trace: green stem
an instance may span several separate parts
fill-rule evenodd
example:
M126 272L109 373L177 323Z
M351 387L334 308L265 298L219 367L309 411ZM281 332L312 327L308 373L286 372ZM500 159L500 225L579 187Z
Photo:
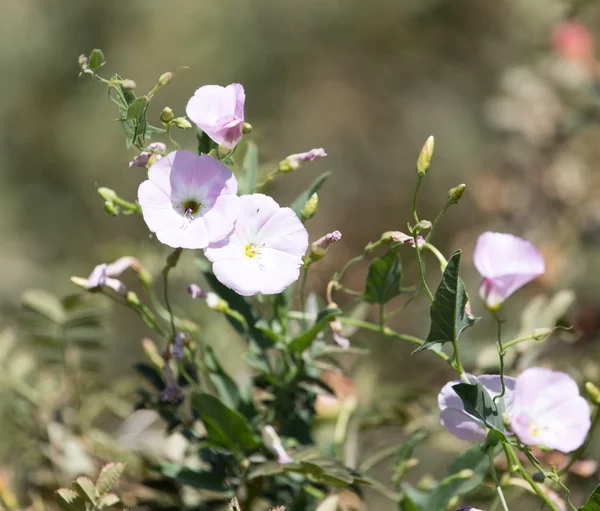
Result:
M382 331L381 326L369 322L354 318L346 317L339 317L340 322L347 325L354 326L376 332L382 333L386 336L421 346L426 342L419 338L405 334L401 334L385 326ZM444 352L432 350L430 351L435 354L447 363L451 363L450 357L448 357Z
M126 200L121 198L122 197L115 196L111 201L133 212L140 213L141 213L141 207L137 204Z
M172 269L176 266L179 260L182 250L181 248L177 248L167 257L167 261L165 266L162 271L162 274L164 286L164 299L166 308L169 313L169 317L172 333L172 340L175 340L176 330L174 316L169 298L168 289L168 279L171 268Z
M448 201L444 206L435 219L429 232L425 239L427 243L428 242L429 242L433 236L435 228L447 210L453 203L454 202Z
M385 313L385 309L384 304L380 303L379 306L379 323L381 331L383 332L385 328L385 320L386 318Z
M529 484L534 491L545 503L552 511L559 511L557 507L553 504L549 498L535 481L531 477L522 465L518 459L511 445L506 442L503 442L506 448L505 452L508 452L516 469L519 473Z
M571 467L584 453L587 449L591 441L594 434L595 430L600 422L600 406L596 405L590 428L587 436L583 444L577 449L572 453L570 459L568 463L564 468L560 470L559 474L562 475L566 474Z
M517 344L534 339L533 333L517 338L516 338L504 344L503 345L503 353L506 354L507 349Z
M421 252L422 248L418 246L417 234L414 234L413 237L415 245L415 249L417 256L418 263L419 269L419 273L422 285L426 290L431 302L434 302L434 297L426 282L425 275L425 269L423 261Z
M417 290L401 305L387 314L386 317L388 320L395 316L404 310L418 295L419 290Z
M418 216L417 211L417 200L420 187L423 179L423 175L418 175L413 196L412 209L413 216L416 223L420 222Z
M504 357L506 353L505 348L502 343L502 321L497 312L492 310L491 313L497 324L497 340L498 352L500 364L500 372L501 392L493 398L494 403L498 399L502 398L505 394L504 364Z
M490 462L490 471L497 490L498 496L503 507L504 511L509 511L502 489L502 487L499 481L494 464L494 458L491 451L488 451L488 454Z
M270 172L265 178L262 182L256 185L256 190L258 191L262 189L275 179L275 178L280 172L279 168L276 168L276 169Z
M179 148L179 144L171 137L171 134L172 124L169 123L165 125L166 133L168 140L174 145L176 150L180 149Z
M463 367L461 362L460 357L457 341L453 339L452 343L454 352L454 366L459 374L462 380L466 383L471 384L471 383L466 374Z
M306 305L305 288L307 280L308 272L312 263L311 259L303 265L303 274L300 286L300 310L304 316L306 312ZM302 324L305 329L307 325L306 317L303 317Z
M436 256L440 263L441 272L443 273L444 272L447 265L447 261L446 259L440 251L434 246L429 243L426 242L423 246L423 248L427 248L429 250Z

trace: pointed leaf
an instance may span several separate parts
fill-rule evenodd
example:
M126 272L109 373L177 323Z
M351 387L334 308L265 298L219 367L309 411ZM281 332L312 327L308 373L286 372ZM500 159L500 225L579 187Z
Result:
M90 503L94 505L98 498L98 496L95 485L92 480L87 477L82 476L78 478L73 484L73 489L83 497Z
M431 322L430 331L425 343L415 351L415 353L425 349L439 349L440 344L456 341L462 331L476 323L480 319L471 317L465 309L468 299L463 282L459 276L459 268L461 251L457 250L451 257L444 271L441 282L436 292L435 297L430 309L430 316Z
M210 347L206 347L204 362L209 372L209 376L216 389L217 393L225 405L233 409L238 409L240 401L240 394L238 386L228 373L223 369L215 355L214 350Z
M97 480L96 487L97 492L101 496L105 494L117 484L126 467L126 463L108 463L102 468Z
M127 111L126 120L132 120L138 122L143 115L148 104L148 100L144 95L135 99L129 106Z
M474 384L460 383L452 387L462 401L466 412L483 421L488 428L503 432L505 428L504 427L502 416L495 402L481 383L478 381Z
M212 149L217 147L217 144L204 132L200 129L198 127L196 131L197 145L197 151L199 155L208 154Z
M258 154L258 148L256 144L250 141L249 141L246 148L246 152L244 156L243 165L244 175L241 181L241 187L240 194L251 194L255 192L256 186L256 180L258 172L259 163Z
M209 394L199 393L192 396L192 407L197 411L201 418L207 431L209 441L215 445L239 451L243 451L256 448L260 445L252 429L243 416L236 411L226 406L217 398Z
M598 485L592 494L588 499L584 505L580 507L578 511L600 511L600 485Z
M392 299L401 294L400 284L402 279L402 270L398 252L399 244L391 247L383 257L374 258L370 263L363 296L366 301L370 303L385 304Z
M294 352L299 354L306 350L321 331L327 327L330 321L331 321L343 313L341 310L336 308L337 309L326 309L320 313L314 326L309 329L290 341L289 345L289 349Z
M101 509L105 507L108 507L113 506L119 502L120 498L114 493L107 493L100 498L98 506Z
M61 489L57 490L55 495L56 501L62 510L67 511L86 511L86 505L85 500L74 491L75 490L61 488Z
M98 49L93 49L89 57L88 65L91 70L95 71L101 67L105 64L105 58L102 50Z
M326 180L330 177L331 173L329 171L324 173L313 181L310 186L295 199L291 206L291 207L300 219L301 219L300 213L303 208L305 204L311 196L319 190Z

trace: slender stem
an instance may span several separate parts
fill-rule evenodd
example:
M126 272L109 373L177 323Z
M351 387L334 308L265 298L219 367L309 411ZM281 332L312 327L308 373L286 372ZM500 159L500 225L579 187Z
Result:
M534 338L533 333L517 338L516 338L508 342L503 344L503 353L506 354L507 349L515 345L529 340L533 340Z
M357 263L362 261L365 257L365 253L355 257L349 260L336 275L335 281L339 282L343 279L344 275L349 268L353 265Z
M169 298L168 289L168 279L170 270L174 268L177 264L182 251L182 248L177 248L167 257L167 261L165 266L162 271L163 280L164 286L164 299L166 308L169 313L169 316L172 333L172 340L175 340L176 330L174 316Z
M423 179L423 175L418 175L413 197L412 207L412 211L415 222L418 224L419 220L417 212L417 200L420 187Z
M501 392L493 398L494 403L498 399L502 398L505 394L505 390L504 367L504 357L506 353L505 348L502 343L502 325L503 321L499 316L497 311L493 310L492 309L491 313L496 322L497 326L497 340L498 352L500 364L500 372Z
M256 187L257 190L261 190L263 188L268 184L274 180L274 179L280 172L279 168L276 168L276 169L270 172L261 183L257 184Z
M383 332L385 328L385 320L386 318L385 313L385 309L384 304L380 303L379 306L379 323L381 331Z
M360 464L359 471L361 472L365 472L369 470L386 459L393 456L398 452L402 445L393 445L385 448L375 453L369 457Z
M303 274L300 286L300 298L299 296L300 304L300 310L303 314L303 318L302 323L305 329L307 325L306 317L304 315L306 311L305 300L306 302L305 292L305 288L307 280L308 272L312 261L310 260L303 265Z
M596 405L595 408L590 429L589 428L588 434L583 444L577 449L572 453L570 459L568 463L564 468L560 470L559 474L562 475L566 474L571 467L587 449L591 441L594 434L595 430L600 422L600 406Z
M453 339L452 343L454 352L454 366L459 374L462 380L466 383L472 384L471 383L466 374L463 367L461 362L460 357L457 341Z
M447 201L446 203L435 219L430 230L430 231L426 237L426 242L429 242L433 236L435 228L447 210L453 203L454 202Z
M171 137L171 132L172 124L168 123L170 124L166 124L165 129L166 127L166 134L169 141L174 145L176 150L180 149L179 148L179 144Z
M388 327L386 327L382 330L380 326L369 322L354 318L346 317L339 317L340 322L347 325L354 326L376 332L382 333L386 336L421 346L426 342L419 338L405 334L401 334ZM431 350L431 352L435 354L447 363L451 363L450 357L441 351Z
M398 314L404 310L418 295L419 289L416 291L401 305L387 314L386 315L386 319L390 319Z
M443 273L447 265L447 261L446 259L440 251L434 246L427 242L423 245L423 248L426 248L432 252L438 259L440 263L441 272Z
M498 496L503 507L504 511L509 511L502 489L502 487L499 481L494 464L494 458L491 451L488 451L488 454L490 462L490 471L497 490Z
M432 303L434 301L434 297L426 282L425 275L425 269L423 261L421 252L422 248L418 246L417 234L414 234L415 249L417 256L419 271L421 282L427 293Z
M518 459L516 455L512 446L506 442L502 443L506 447L505 452L508 452L516 469L523 478L528 482L531 487L535 492L545 503L552 511L559 511L557 507L553 504L549 498L535 481L531 477L522 465Z

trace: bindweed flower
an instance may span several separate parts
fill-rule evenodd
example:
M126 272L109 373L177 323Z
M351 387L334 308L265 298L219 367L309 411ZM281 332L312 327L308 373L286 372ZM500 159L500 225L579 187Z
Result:
M481 440L485 439L485 427L481 421L465 411L462 401L453 388L454 385L461 383L460 381L451 381L442 388L438 396L438 403L440 410L440 422L447 430L459 439L468 441ZM499 375L484 375L477 377L469 375L469 379L473 384L478 380L488 392L492 398L501 393L501 381ZM512 404L516 379L505 375L505 395L503 396L505 409L509 414Z
M237 180L230 170L217 160L209 155L198 156L186 149L173 152L150 167L147 180L142 183L138 190L138 198L144 219L149 228L161 242L172 247L194 249L205 248L210 243L222 240L231 232L238 213Z
M242 128L244 124L244 113L245 93L242 85L235 83L224 87L216 85L206 85L196 90L194 95L188 102L186 109L187 116L214 141L223 147L231 149L237 145L242 137Z
M175 380L173 371L168 362L165 361L163 368L163 376L165 384L165 388L161 394L161 400L164 402L174 402L178 400L182 393L181 389Z
M261 194L243 195L239 198L240 210L233 232L228 238L210 245L205 250L205 255L213 264L213 272L219 281L239 294L245 296L259 294L278 294L299 278L302 258L308 247L308 233L292 209L279 206L271 197Z
M173 357L177 360L183 360L184 356L184 347L186 336L184 332L178 332L175 337L175 341L173 345L172 352Z
M274 428L270 425L266 425L262 431L262 440L265 445L271 452L277 456L277 461L282 464L289 463L293 462L293 459L288 455L283 446L279 437Z
M132 268L136 271L140 271L140 264L137 258L129 256L125 256L109 264L104 263L97 265L89 276L86 285L87 289L91 289L103 286L109 287L119 294L125 295L127 290L124 284L119 280L113 277L119 277L127 268Z
M290 155L285 159L280 162L279 167L279 172L289 172L298 169L303 163L312 161L316 159L325 157L327 154L323 148L316 148L307 152L299 153Z
M159 142L149 144L148 148L153 150L153 151L143 151L138 155L133 158L129 163L129 167L137 166L142 167L146 167L151 157L155 154L156 161L160 160L163 156L160 154L153 152L154 151L163 152L162 153L166 152L166 145Z
M510 414L510 427L523 443L530 445L543 445L565 453L575 450L584 443L591 425L589 404L580 394L577 384L568 374L547 369L534 367L526 370L517 377L515 386L513 404Z
M523 286L544 273L545 265L543 257L533 244L519 237L509 234L490 232L485 232L478 239L473 256L475 266L483 278L478 292L488 308L497 309L506 299Z
M312 260L316 261L321 259L327 254L329 245L338 241L341 240L342 234L338 231L334 231L327 234L311 244L310 256Z

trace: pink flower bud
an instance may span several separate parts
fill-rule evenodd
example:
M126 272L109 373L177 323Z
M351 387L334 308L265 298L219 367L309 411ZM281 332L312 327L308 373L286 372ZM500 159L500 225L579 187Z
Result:
M166 152L166 145L157 141L156 143L152 143L147 147L152 151L143 151L138 155L133 158L129 163L129 167L137 166L142 167L146 167L150 159L154 154L156 161L160 160L163 156L158 153L162 153ZM159 151L156 153L153 151Z
M321 259L327 254L328 248L331 243L338 242L342 238L341 232L337 230L327 234L311 244L311 258L316 261Z
M282 172L295 170L300 167L302 163L308 162L320 158L327 156L327 154L323 148L316 148L307 152L299 153L290 155L284 160L280 163L280 170Z

